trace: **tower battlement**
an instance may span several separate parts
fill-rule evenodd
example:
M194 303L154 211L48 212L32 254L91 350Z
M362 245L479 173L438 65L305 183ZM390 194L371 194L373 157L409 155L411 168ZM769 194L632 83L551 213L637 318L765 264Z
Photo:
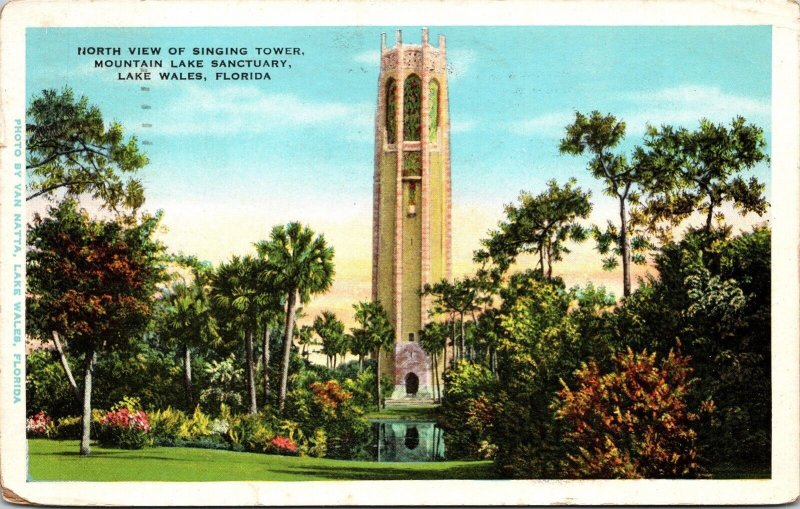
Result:
M421 44L404 44L399 29L394 47L386 47L386 34L381 35L381 56L376 116L373 225L373 260L372 297L387 308L395 330L395 351L387 355L385 372L395 379L395 397L419 383L419 389L413 389L415 394L430 395L430 361L417 342L419 332L429 319L430 299L420 296L425 284L451 278L451 222L450 131L445 38L440 34L438 48L430 45L428 29L422 28Z

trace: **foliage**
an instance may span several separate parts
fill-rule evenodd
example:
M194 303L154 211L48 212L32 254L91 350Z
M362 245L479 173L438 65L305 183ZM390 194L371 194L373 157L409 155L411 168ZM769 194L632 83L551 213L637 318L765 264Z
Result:
M565 243L569 240L581 242L587 238L587 230L578 223L578 219L586 219L591 212L590 191L585 192L579 187L575 187L577 181L573 177L561 188L555 180L548 181L547 190L535 196L523 191L519 197L519 205L509 204L505 206L506 220L499 224L499 229L489 233L489 238L482 241L485 251L475 254L479 261L489 256L504 273L521 253L533 253L538 255L538 269L542 275L551 278L553 262L562 260L563 255L570 252Z
M151 428L151 436L154 443L162 444L174 442L178 437L187 419L186 414L179 410L175 410L171 407L168 407L164 410L151 410L148 415Z
M686 219L695 211L705 214L705 231L710 232L715 217L721 224L724 218L718 210L723 203L731 202L742 215L752 211L762 216L766 211L767 205L764 195L765 186L754 177L746 181L739 175L744 171L769 160L762 129L753 124L747 124L743 117L737 116L731 123L730 128L702 118L696 131L664 125L659 128L648 126L643 145L636 153L636 164L659 176L644 210L653 225L664 222L675 225Z
M395 332L391 324L388 314L380 302L373 301L371 302L359 302L353 305L355 312L354 318L358 326L352 330L353 336L361 339L375 355L377 361L376 368L376 374L381 374L381 353L383 349L389 348L394 344ZM381 377L376 376L376 405L379 407L383 405Z
M82 420L80 416L66 416L68 417L63 417L57 420L55 426L55 436L61 439L79 439L81 435Z
M90 105L86 97L75 100L73 91L66 86L60 93L53 89L43 90L41 94L33 97L27 111L26 138L26 166L28 170L28 200L40 196L52 196L55 191L64 189L68 198L76 198L83 194L88 194L114 210L120 205L135 209L144 203L143 188L139 180L125 175L134 173L148 163L147 156L140 152L136 137L132 137L125 141L123 125L112 123L107 128L98 107Z
M626 298L631 292L630 263L645 263L642 253L649 248L649 244L644 236L632 233L633 226L630 216L630 207L638 203L641 193L655 177L643 166L630 164L625 156L612 152L624 138L626 127L624 121L619 121L612 115L603 115L598 111L593 111L588 116L577 111L574 123L568 126L559 147L562 154L581 155L588 152L591 157L588 163L588 169L593 176L603 182L605 194L618 200L620 217L620 224L609 223L605 232L595 227L594 234L599 252L605 256L604 267L610 270L616 266L618 258L622 260L623 274L623 294Z
M298 451L298 447L291 438L287 437L279 436L275 436L270 442L271 447L277 454L284 455L295 455Z
M139 408L138 400L134 398L127 398L116 405L101 418L98 440L101 445L108 447L116 447L124 449L140 449L148 443L148 435L151 430L148 415Z
M330 380L323 382L315 381L303 386L296 387L289 396L286 415L296 423L303 437L315 437L319 429L325 433L327 441L326 446L327 452L335 457L347 459L355 454L369 433L369 424L363 416L365 410L353 402L353 394L342 387L340 383L334 380Z
M695 431L692 426L699 418L697 411L690 408L687 402L687 394L692 382L689 358L672 352L658 363L657 354L635 353L630 349L615 356L616 370L603 375L592 360L577 372L576 389L572 390L565 384L559 393L560 401L555 404L557 417L567 423L566 442L570 448L566 473L569 477L592 478L696 478L703 471L699 462ZM713 407L710 401L705 403L706 408Z
M330 311L323 311L320 315L316 317L313 323L313 329L320 338L322 342L322 353L328 357L328 361L331 367L335 367L336 357L340 355L344 356L347 350L347 347L344 323L337 319L335 314Z
M32 416L27 418L26 425L26 433L28 437L33 437L40 436L49 437L55 433L55 426L50 416L45 411L40 411Z
M74 415L80 412L80 403L71 392L62 367L60 366L55 352L44 349L38 349L26 354L26 404L28 409L39 409L56 418L61 416ZM75 363L71 363L74 368Z
M460 360L452 369L446 370L444 375L446 388L439 414L439 425L445 429L445 445L449 459L488 459L487 453L491 454L494 450L492 432L498 407L495 402L496 382L491 372L486 367Z
M242 402L241 394L234 389L241 384L243 369L236 368L234 355L230 354L229 356L221 360L213 360L205 366L205 370L209 377L208 386L201 391L200 398L202 403L210 408L215 408L221 405L228 405L239 406Z
M286 296L286 309L280 383L278 402L279 410L283 410L285 405L296 308L298 298L301 303L308 303L311 295L327 291L332 284L335 272L333 263L334 249L328 246L323 235L314 236L314 232L308 227L293 221L285 226L279 225L272 229L269 241L261 241L255 244L259 256L266 260L268 269L274 277L275 287L280 288Z

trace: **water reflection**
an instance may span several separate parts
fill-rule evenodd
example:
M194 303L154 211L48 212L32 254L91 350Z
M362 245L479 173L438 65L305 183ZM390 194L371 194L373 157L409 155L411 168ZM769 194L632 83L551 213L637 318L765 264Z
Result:
M374 420L372 424L373 437L372 460L380 462L427 462L444 460L444 449L443 430L433 421Z

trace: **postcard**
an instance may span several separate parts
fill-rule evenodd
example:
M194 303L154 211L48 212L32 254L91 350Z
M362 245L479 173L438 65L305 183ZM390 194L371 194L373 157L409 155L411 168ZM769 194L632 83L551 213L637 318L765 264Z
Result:
M57 505L429 505L776 504L797 500L800 475L798 257L800 236L798 6L789 1L595 2L242 2L10 1L0 14L1 132L0 137L0 470L4 499L13 503Z

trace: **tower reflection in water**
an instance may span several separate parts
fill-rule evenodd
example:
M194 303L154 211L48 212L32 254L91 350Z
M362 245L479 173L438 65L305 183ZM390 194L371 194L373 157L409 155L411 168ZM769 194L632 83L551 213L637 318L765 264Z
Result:
M373 424L374 445L373 450L373 459L379 462L421 462L440 461L445 459L445 449L443 435L443 430L432 421L415 421L375 420Z

